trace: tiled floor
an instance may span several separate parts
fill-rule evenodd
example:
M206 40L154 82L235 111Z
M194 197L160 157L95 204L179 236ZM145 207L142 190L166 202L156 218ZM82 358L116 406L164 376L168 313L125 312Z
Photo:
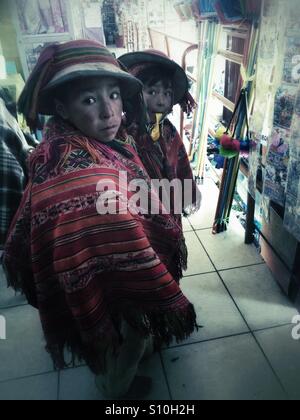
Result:
M198 321L203 327L185 342L179 345L175 343L141 365L140 373L153 377L153 389L148 400L206 400L226 399L233 400L300 399L300 341L292 339L292 319L297 312L275 283L268 269L254 247L243 245L243 228L234 219L227 233L215 236L211 234L217 191L213 184L207 182L203 192L203 203L201 211L183 222L189 250L189 268L182 282L183 291L194 304L198 315ZM95 400L101 398L95 387L93 376L85 366L54 373L51 361L44 349L44 343L37 312L26 304L23 299L4 288L4 274L0 271L0 314L7 319L7 340L0 340L0 399L55 400Z

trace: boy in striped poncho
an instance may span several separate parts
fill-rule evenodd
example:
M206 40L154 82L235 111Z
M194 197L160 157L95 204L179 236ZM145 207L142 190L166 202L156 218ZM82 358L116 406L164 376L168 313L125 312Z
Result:
M4 261L9 282L14 288L23 290L31 304L38 308L49 352L58 368L65 366L63 354L66 347L73 355L83 359L97 376L97 383L106 396L113 398L123 397L133 384L140 361L145 355L147 343L152 337L157 346L186 339L197 327L194 308L182 293L176 281L181 272L183 239L181 230L172 216L164 213L158 199L150 190L150 181L142 164L134 149L118 135L123 113L127 111L128 103L138 102L142 88L139 81L121 69L117 61L106 48L96 42L81 40L47 47L43 52L21 96L19 106L31 127L35 127L38 114L54 115L45 128L43 141L31 157L29 184L8 238ZM129 205L122 206L134 195L131 190L119 182L120 174L126 174L128 182L143 181L144 192L151 201L159 203L160 214L135 212ZM107 212L100 210L102 202L107 204Z

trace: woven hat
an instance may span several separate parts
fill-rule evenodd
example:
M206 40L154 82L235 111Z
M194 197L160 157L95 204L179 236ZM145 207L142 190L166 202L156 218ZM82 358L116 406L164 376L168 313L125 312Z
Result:
M173 77L174 95L174 100L175 104L181 103L189 89L189 84L187 76L183 69L174 61L168 58L163 52L155 50L146 50L142 52L135 52L126 54L119 58L119 61L125 65L133 76L138 76L139 72L148 66L159 65L170 71Z
M138 77L140 72L148 67L157 65L169 70L172 75L174 94L174 105L179 104L182 108L183 111L189 114L198 106L189 92L189 83L188 78L183 68L161 51L150 49L144 51L125 54L118 59L128 70L133 76Z
M105 46L97 42L88 40L77 40L61 44L54 44L46 47L42 52L37 63L30 76L21 95L19 102L19 111L23 113L26 118L29 125L34 129L37 125L38 114L49 115L55 115L55 105L53 93L61 86L69 82L82 78L97 76L102 77L110 77L118 79L120 85L122 97L125 101L141 93L142 87L141 82L127 72L122 69L121 65Z

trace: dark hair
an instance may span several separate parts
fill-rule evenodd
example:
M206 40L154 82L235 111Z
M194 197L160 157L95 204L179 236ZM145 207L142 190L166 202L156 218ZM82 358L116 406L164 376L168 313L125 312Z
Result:
M140 71L136 76L143 84L151 87L152 86L159 82L162 82L165 89L172 88L173 88L173 75L174 77L173 71L163 66L154 65L149 67L148 67L143 70Z

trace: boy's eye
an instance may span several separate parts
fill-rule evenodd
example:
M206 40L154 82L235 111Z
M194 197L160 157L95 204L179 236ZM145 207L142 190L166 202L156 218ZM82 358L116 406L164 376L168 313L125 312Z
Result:
M155 90L151 90L150 92L149 90L149 94L152 96L156 96L156 91Z
M111 99L118 100L116 99L120 99L121 95L119 92L113 92L111 96Z
M96 103L96 99L92 97L87 97L89 98L84 99L83 103L87 105L91 105Z
M171 97L172 97L173 93L172 91L167 91L166 94L166 96Z

